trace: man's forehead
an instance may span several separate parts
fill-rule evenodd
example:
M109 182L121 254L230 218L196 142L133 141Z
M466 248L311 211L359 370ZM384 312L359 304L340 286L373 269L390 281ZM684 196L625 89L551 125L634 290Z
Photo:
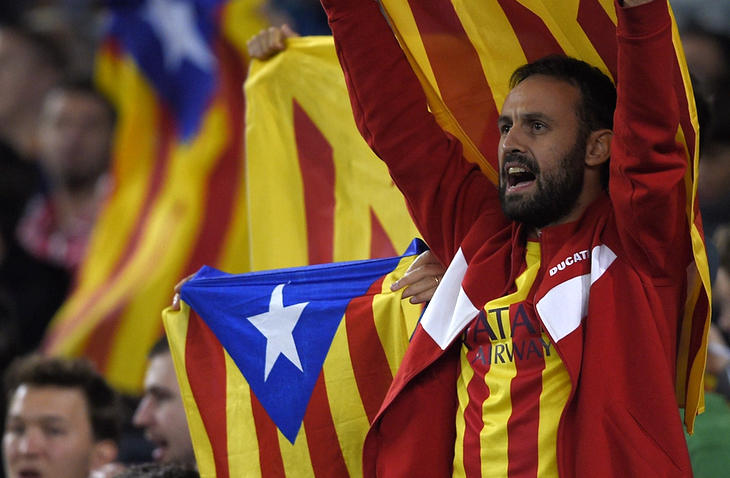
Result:
M539 113L546 109L565 108L573 108L580 99L580 89L566 80L545 75L532 75L518 84L510 91L505 99L502 109L502 114L512 114L515 107L533 114Z
M149 359L148 366L144 381L146 390L157 390L162 391L164 390L173 391L178 388L176 376L171 354L167 353L161 353L153 356Z
M81 416L87 416L87 403L82 391L78 388L73 387L45 386L21 384L12 395L8 408L8 417L14 416L37 419L56 419L60 420L75 419Z

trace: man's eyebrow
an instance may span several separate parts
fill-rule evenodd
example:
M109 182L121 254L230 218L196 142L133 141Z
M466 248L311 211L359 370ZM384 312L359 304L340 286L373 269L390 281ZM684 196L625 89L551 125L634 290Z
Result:
M537 120L546 121L550 121L551 117L543 113L537 112L529 112L522 115L523 118L529 121Z
M500 115L497 120L497 123L500 124L507 123L511 123L512 121L511 117L504 115Z

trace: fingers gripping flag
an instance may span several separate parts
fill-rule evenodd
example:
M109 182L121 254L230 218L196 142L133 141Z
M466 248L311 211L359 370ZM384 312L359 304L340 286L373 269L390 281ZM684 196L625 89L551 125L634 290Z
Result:
M496 185L498 131L496 127L498 111L509 91L508 79L517 67L550 54L564 54L578 58L598 67L612 78L616 77L617 54L616 31L617 18L613 0L433 0L427 1L381 0L381 4L400 43L429 100L429 106L439 124L462 142L465 157L480 166L484 174ZM678 348L676 391L678 403L686 409L685 423L691 432L696 413L704 408L702 392L710 311L709 304L710 280L696 190L698 151L698 123L692 88L676 26L673 27L676 61L672 72L664 72L673 84L681 115L677 130L677 141L686 146L688 166L686 176L687 229L691 235L694 259L688 267L688 289Z
M362 443L366 432L392 380L420 315L421 307L400 299L400 292L392 293L389 285L402 276L423 243L415 242L401 257L329 264L233 276L204 266L181 290L183 306L180 312L165 311L164 321L174 358L199 465L202 476L301 476L336 477L361 476Z

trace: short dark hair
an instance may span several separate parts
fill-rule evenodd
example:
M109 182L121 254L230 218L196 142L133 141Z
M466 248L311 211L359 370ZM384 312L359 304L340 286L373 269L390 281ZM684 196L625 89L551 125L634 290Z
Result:
M193 466L180 463L145 463L143 464L133 465L117 476L117 478L199 478L200 476L198 472Z
M156 341L149 351L147 357L151 359L159 355L166 353L170 353L170 349L168 341L166 335L164 335Z
M613 129L613 118L616 105L616 89L610 78L599 69L581 60L563 55L550 55L528 64L522 66L515 70L510 79L510 89L514 87L529 77L535 75L544 75L567 82L578 88L581 93L581 103L578 110L579 118L586 124L590 131L602 129Z
M16 359L7 370L4 377L4 386L5 396L9 403L14 393L20 386L25 385L40 387L56 387L74 389L79 389L86 399L90 422L94 439L98 441L109 439L115 442L119 441L121 425L120 420L121 411L119 395L107 383L87 359L50 357L34 354Z
M6 22L0 24L0 30L4 30L9 33L19 38L26 44L30 46L39 60L45 65L49 67L63 76L66 72L68 68L68 56L59 43L51 34L32 27L25 23L21 22L10 23Z
M529 77L535 75L543 75L564 81L578 88L581 94L581 98L577 113L582 125L578 135L587 138L590 132L602 129L613 129L613 121L617 98L616 88L610 78L598 68L578 59L562 55L550 55L517 68L513 73L510 79L509 86L513 88ZM605 188L608 184L608 161L602 169L602 183Z

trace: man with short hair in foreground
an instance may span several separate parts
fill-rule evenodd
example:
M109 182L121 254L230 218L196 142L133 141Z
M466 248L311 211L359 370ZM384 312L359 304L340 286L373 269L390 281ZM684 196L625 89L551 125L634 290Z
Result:
M92 367L90 363L82 359L49 358L33 355L15 361L7 371L5 377L5 392L8 403L3 441L3 456L7 478L87 478L92 470L113 461L117 456L120 427L119 419L120 411L117 394Z

